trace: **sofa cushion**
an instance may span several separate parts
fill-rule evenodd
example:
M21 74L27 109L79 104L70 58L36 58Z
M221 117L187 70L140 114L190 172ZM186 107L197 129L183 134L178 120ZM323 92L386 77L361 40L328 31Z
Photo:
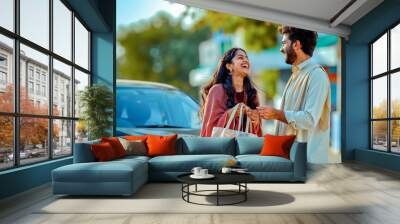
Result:
M270 156L250 155L239 155L235 157L238 161L241 168L247 168L249 172L292 172L293 170L293 163L289 160L282 157L274 156Z
M175 155L176 153L176 146L177 134L166 136L150 135L148 136L146 141L148 149L148 156L154 157L155 156L171 155Z
M235 143L234 138L209 137L187 136L182 136L177 143L177 154L193 155L206 154L217 154L234 155L235 151Z
M118 158L115 151L112 146L109 142L104 142L97 144L93 144L91 145L91 149L97 161L101 161L100 162L113 160Z
M118 139L119 139L126 152L126 155L139 155L143 156L147 155L147 150L145 140L127 140L124 138L119 137Z
M121 158L126 156L126 152L118 137L104 137L100 140L103 142L107 142L111 145L114 150L115 154L117 158Z
M237 143L236 146L236 155L253 154L258 154L260 153L263 146L264 140L264 138L262 137L237 137L236 139Z
M64 182L128 182L132 181L132 177L134 172L143 172L144 170L148 171L143 167L147 166L146 162L138 159L131 159L130 161L124 160L118 160L106 162L79 163L67 165L56 169L52 171L53 177L53 181Z
M290 150L293 143L296 137L295 135L282 136L278 136L266 134L264 138L264 144L262 149L260 155L265 156L278 156L283 157L287 159L290 159Z
M126 157L115 160L112 162L125 162L129 163L133 161L133 163L135 163L134 161L136 160L146 162L151 158L146 156L130 155L130 156L126 156Z
M208 155L186 155L164 156L154 157L149 160L149 170L153 172L156 171L171 172L169 171L180 172L191 172L192 167L202 167L208 169L213 172L219 171L227 162L227 161L231 159L236 159L230 155L220 155L210 154Z

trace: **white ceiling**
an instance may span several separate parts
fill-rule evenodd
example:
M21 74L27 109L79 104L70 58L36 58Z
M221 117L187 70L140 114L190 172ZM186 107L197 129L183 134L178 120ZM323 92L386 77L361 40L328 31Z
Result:
M363 16L384 1L382 0L167 0L169 1L195 7L227 13L259 20L283 24L330 34L335 34L346 37L351 33L351 26Z

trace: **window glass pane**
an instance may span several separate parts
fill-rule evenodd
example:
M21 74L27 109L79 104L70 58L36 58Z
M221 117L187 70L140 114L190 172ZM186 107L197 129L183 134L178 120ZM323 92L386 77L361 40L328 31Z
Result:
M14 112L14 92L13 57L13 40L2 35L0 35L0 112Z
M372 49L373 47L372 58L373 76L380 74L387 71L387 34L385 34L374 43L373 42Z
M387 121L373 121L372 124L372 129L373 149L385 151L387 151Z
M75 20L75 63L86 69L89 69L89 33L86 29L76 17Z
M393 152L400 153L400 120L393 120L395 121L391 121L391 151Z
M394 117L400 118L400 88L399 90L400 84L400 72L398 72L396 73L391 75L391 116Z
M0 170L3 169L7 168L12 167L14 163L13 144L13 118L10 116L0 116L0 166Z
M72 121L70 120L53 120L53 155L54 157L58 157L72 154Z
M373 88L373 94L372 92L373 100L373 118L387 118L387 77L385 76L380 78L372 80Z
M391 69L399 68L400 66L400 24L391 30Z
M14 27L13 29L14 24L13 20L14 16L14 8L13 3L14 5L14 0L1 0L0 3L0 26L7 29L11 31L14 31Z
M30 114L34 114L47 115L48 113L49 96L48 91L48 63L49 59L48 56L33 49L21 44L20 63L20 105L21 113Z
M80 71L81 70L75 69L75 117L80 117L81 112L80 101L80 95L83 90L89 85L89 75Z
M20 120L20 163L25 164L37 162L43 160L49 159L48 148L48 119L40 118L21 117Z
M72 23L71 25L72 12L59 0L53 0L53 19L54 17L53 24L53 51L58 54L70 60L71 60L71 51L72 45L71 41L72 35Z
M48 48L49 44L49 0L20 0L20 31L22 36L42 46L43 47Z
M83 142L88 140L88 130L86 122L83 120L77 120L79 121L75 121L75 143L79 142Z
M67 117L72 117L72 83L71 66L65 64L59 61L54 59L53 62L53 92L52 90L53 98L53 115Z

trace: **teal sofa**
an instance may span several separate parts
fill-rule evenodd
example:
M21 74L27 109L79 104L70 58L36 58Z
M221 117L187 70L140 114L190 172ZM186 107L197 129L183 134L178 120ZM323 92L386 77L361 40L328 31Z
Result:
M263 182L304 182L306 178L306 144L295 142L291 148L290 159L273 156L262 156L258 155L262 147L264 138L247 137L233 138L209 138L189 136L182 136L177 139L176 150L178 155L150 157L142 156L129 156L116 160L104 162L96 162L90 146L99 141L94 141L75 144L74 163L52 170L52 185L54 194L81 195L132 195L142 186L149 181L153 182L176 181L176 177L181 174L190 172L193 167L199 166L208 169L212 172L219 172L228 160L236 160L241 167L246 169L256 177L256 181Z

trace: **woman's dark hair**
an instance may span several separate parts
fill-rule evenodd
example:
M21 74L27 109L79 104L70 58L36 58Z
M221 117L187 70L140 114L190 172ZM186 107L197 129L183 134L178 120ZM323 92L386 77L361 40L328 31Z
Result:
M288 35L288 39L292 41L293 42L297 40L301 43L302 49L304 53L310 56L312 56L316 45L318 36L317 32L302 29L293 27L285 26L283 26L279 28L280 33L282 34L286 34Z
M218 84L222 84L225 91L228 97L226 104L227 108L231 108L235 106L235 101L234 97L235 95L235 91L232 82L232 77L229 73L231 72L226 68L226 64L232 63L232 59L236 56L236 52L240 50L247 54L243 49L239 48L233 48L224 53L224 54L220 60L217 67L212 76L212 78L206 85L202 87L201 92L201 100L200 104L201 104L199 113L200 117L203 117L206 98L207 98L209 91L214 85ZM248 76L246 76L243 81L244 89L246 96L246 105L252 109L256 108L255 102L255 98L257 93L252 83L252 82Z

